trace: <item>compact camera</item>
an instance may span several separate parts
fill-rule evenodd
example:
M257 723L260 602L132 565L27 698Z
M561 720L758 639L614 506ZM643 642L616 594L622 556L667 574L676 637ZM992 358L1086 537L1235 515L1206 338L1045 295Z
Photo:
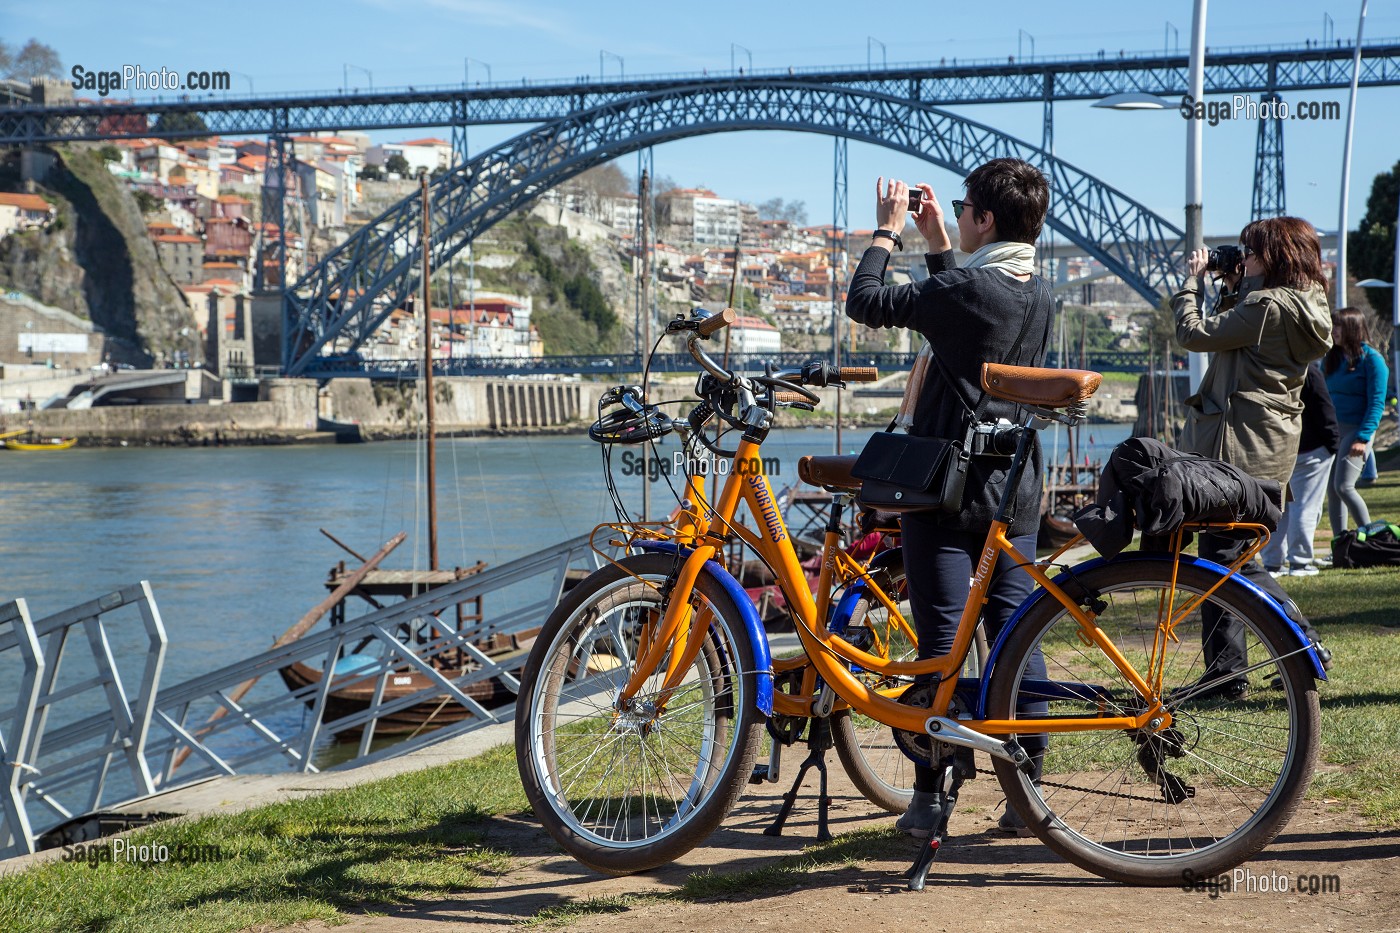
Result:
M1241 248L1231 245L1223 245L1209 251L1206 270L1223 275L1242 274L1244 257Z

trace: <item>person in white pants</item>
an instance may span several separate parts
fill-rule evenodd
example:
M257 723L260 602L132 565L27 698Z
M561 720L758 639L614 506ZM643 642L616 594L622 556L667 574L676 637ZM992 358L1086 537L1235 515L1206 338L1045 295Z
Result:
M1333 404L1321 368L1316 363L1309 365L1302 391L1303 412L1299 451L1288 485L1291 500L1286 503L1282 522L1263 550L1262 557L1265 568L1274 576L1309 576L1319 573L1314 563L1313 540L1320 518L1334 459L1340 443L1340 432Z

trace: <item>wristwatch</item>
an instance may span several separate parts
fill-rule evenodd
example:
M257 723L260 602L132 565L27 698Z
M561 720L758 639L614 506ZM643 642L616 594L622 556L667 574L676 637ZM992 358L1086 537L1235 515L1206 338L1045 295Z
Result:
M898 233L892 231L881 229L877 229L872 234L872 240L879 238L887 238L891 240L896 248L902 252L904 248L902 238Z

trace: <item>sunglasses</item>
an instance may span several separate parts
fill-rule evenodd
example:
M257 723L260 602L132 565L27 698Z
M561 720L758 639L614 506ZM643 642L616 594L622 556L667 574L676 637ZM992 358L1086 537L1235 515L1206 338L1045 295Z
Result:
M959 199L955 199L951 202L955 219L960 219L962 213L965 207L975 207L974 203Z
M1248 258L1258 255L1256 251L1246 246L1241 245L1241 251L1242 257L1247 259Z

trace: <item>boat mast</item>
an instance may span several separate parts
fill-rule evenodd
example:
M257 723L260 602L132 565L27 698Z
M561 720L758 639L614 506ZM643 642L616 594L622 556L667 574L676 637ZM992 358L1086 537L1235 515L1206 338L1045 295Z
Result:
M427 173L421 177L422 227L420 241L422 256L422 292L424 359L424 373L426 425L426 470L428 541L430 570L435 571L439 569L437 540L435 480L435 426L430 288L430 206Z

